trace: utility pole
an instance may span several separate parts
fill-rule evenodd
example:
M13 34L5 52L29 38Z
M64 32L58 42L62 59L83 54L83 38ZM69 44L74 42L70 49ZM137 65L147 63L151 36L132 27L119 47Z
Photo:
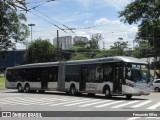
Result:
M57 29L57 59L59 62L59 31Z
M36 25L35 24L31 24L33 23L27 25L31 27L31 43L32 41L32 27Z
M105 42L103 40L103 50L105 50Z

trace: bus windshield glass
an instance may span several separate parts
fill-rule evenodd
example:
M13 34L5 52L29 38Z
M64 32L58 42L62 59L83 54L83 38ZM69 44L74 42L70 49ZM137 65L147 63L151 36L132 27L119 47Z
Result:
M126 73L125 71L126 75L125 73L126 79L130 80L134 82L148 82L149 73L148 72L148 65L144 64L127 64L125 68L127 69L125 69Z

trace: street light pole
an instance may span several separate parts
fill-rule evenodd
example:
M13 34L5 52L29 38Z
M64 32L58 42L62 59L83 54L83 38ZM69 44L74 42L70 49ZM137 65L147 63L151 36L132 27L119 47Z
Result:
M33 23L27 25L31 27L31 43L32 41L32 26L35 26L35 24L31 24Z
M57 59L59 62L59 56L60 58L59 51L59 31L57 29Z

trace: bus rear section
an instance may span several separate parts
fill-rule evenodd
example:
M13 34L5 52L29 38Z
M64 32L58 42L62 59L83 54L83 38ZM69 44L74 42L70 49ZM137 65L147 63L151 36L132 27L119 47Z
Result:
M35 67L31 66L27 67L19 66L20 67L15 67L9 68L6 70L5 81L5 87L9 89L18 89L18 92L34 92L38 90L40 92L44 92L46 90L57 90L58 85L58 66L51 66Z

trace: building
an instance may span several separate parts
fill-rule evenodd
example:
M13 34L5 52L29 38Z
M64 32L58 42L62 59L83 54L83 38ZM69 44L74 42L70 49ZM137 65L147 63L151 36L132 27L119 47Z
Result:
M4 70L8 67L13 67L13 66L25 64L24 56L25 52L25 50L18 50L14 51L8 51L4 53L1 52L0 55L0 73L3 72L4 72ZM2 55L3 54L6 56L2 57Z
M66 36L62 37L58 37L59 42L59 48L61 48L63 50L70 49L68 48L72 47L72 36ZM57 37L55 38L54 39L54 45L57 46Z
M74 44L78 41L88 42L88 38L83 36L75 36L73 39L73 44Z

